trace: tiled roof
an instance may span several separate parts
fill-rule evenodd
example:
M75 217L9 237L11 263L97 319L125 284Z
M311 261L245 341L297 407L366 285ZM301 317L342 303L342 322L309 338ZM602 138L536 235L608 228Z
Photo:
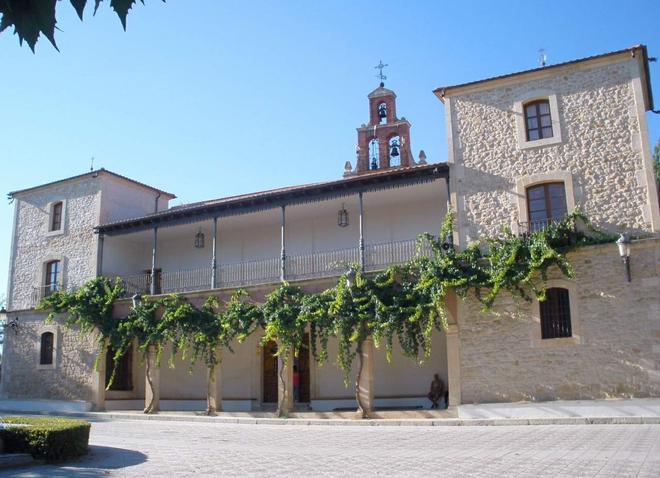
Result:
M453 89L477 85L497 80L504 79L527 74L544 71L551 71L565 66L607 57L619 55L623 53L630 53L633 57L637 51L641 51L643 56L646 79L646 86L648 90L648 97L649 99L647 107L649 110L653 110L653 104L650 80L648 69L648 62L647 49L645 45L634 45L632 47L620 50L569 61L552 65L496 76L470 82L448 86L438 87L433 91L438 97L443 98L448 90Z
M347 193L359 190L375 188L379 185L391 184L408 180L419 180L436 175L448 177L449 168L446 162L437 164L421 165L381 170L333 181L312 183L208 200L173 207L166 210L135 218L128 219L101 225L96 228L97 232L106 233L121 230L140 228L148 224L160 224L200 215L210 214L230 210L234 211L254 207L274 206L291 202L302 202L314 200L318 196Z
M177 198L174 194L161 190L122 175L115 173L104 168L99 168L101 169L91 171L78 175L59 180L28 188L11 192L7 194L9 199L13 199L16 195L30 191L36 190L42 188L48 187L69 181L83 178L88 176L94 178L101 174L106 174L125 180L156 192L170 196L172 198Z

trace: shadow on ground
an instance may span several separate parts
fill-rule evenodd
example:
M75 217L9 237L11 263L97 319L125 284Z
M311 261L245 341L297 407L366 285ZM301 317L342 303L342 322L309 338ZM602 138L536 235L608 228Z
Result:
M104 470L116 470L144 463L147 459L146 455L137 451L119 448L91 445L88 454L77 460L58 464L46 464L21 468L17 468L0 471L0 476L23 477L39 477L43 476L56 477L90 478L104 475Z

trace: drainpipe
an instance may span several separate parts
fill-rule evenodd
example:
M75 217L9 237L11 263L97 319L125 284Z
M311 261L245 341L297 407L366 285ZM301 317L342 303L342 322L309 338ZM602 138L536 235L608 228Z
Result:
M159 199L161 196L161 192L159 191L155 199L154 212L155 213L159 212L158 211L158 203Z

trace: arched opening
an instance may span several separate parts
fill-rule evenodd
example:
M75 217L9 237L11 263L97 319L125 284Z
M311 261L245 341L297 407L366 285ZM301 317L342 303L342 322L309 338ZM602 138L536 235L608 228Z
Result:
M389 163L390 167L396 167L401 166L401 141L399 135L392 137L389 141Z
M387 117L388 113L387 108L387 104L383 102L378 105L378 112L379 124L383 124L387 123Z
M376 139L372 139L369 144L370 169L375 170L380 168L379 147L379 141Z
M54 345L54 334L51 332L45 332L41 335L40 348L40 365L53 365Z

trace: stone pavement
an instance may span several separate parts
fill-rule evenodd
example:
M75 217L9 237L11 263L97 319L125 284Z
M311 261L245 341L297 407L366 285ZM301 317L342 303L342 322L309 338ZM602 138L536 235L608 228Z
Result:
M607 425L472 427L379 427L238 425L208 422L113 420L93 422L90 455L78 461L64 465L47 465L2 472L0 476L33 477L75 477L248 476L413 476L484 477L498 476L573 477L654 477L660 476L660 425Z

